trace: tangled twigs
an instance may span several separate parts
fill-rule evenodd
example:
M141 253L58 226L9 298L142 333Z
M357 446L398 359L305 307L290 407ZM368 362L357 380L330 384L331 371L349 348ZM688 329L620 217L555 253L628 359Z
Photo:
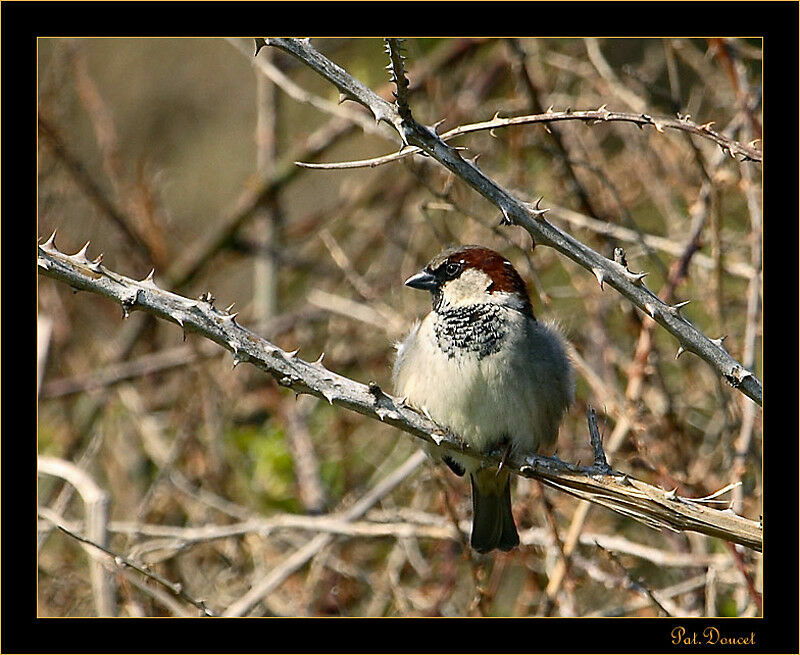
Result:
M322 355L314 362L303 361L295 352L287 352L236 323L236 315L216 308L211 294L204 294L197 301L158 288L153 272L140 282L118 274L103 266L102 256L92 260L87 257L88 244L73 256L65 255L55 247L54 236L38 247L38 267L41 274L64 282L77 289L93 292L120 303L125 318L134 310L142 310L178 324L185 330L198 333L232 352L234 366L246 361L270 374L282 385L297 393L307 393L325 399L330 403L387 423L417 437L445 448L499 465L503 453L481 454L465 446L458 436L450 434L402 400L384 393L376 383L366 385L335 373L325 367ZM538 479L555 488L606 507L656 528L696 531L761 550L762 530L760 524L728 512L705 507L701 502L679 496L673 491L665 491L602 466L602 443L595 438L594 449L599 466L581 467L551 457L508 458L503 465L521 476ZM590 412L589 421L596 420Z
M664 302L643 283L645 273L633 272L623 265L605 257L545 220L545 210L521 201L479 170L475 162L463 159L457 150L444 142L433 128L421 125L411 115L401 116L396 106L380 97L313 48L307 40L268 38L264 43L283 49L300 59L336 86L344 93L369 109L377 121L385 121L397 131L405 145L417 146L500 209L505 224L522 226L537 243L552 247L595 275L601 285L605 282L620 293L674 336L683 350L693 352L709 364L730 384L760 405L762 401L762 386L760 380L731 356L720 341L708 338L681 314L679 305L672 306Z

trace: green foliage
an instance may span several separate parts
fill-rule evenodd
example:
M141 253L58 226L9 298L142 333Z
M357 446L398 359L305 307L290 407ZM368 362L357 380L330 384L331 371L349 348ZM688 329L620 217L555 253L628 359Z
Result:
M276 511L299 512L302 508L295 495L293 466L291 454L286 444L283 428L267 421L262 427L249 426L230 429L226 439L232 451L231 455L240 486L248 490L247 492L263 511Z
M736 601L731 594L727 593L718 599L717 602L718 615L722 617L735 617L739 616Z

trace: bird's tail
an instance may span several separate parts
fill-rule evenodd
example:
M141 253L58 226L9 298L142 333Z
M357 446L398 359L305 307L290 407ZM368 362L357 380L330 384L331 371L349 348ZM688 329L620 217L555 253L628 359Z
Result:
M512 512L510 493L510 477L508 472L502 470L498 473L496 469L482 468L470 474L472 489L473 523L471 538L471 547L483 554L497 548L503 551L509 551L520 543Z

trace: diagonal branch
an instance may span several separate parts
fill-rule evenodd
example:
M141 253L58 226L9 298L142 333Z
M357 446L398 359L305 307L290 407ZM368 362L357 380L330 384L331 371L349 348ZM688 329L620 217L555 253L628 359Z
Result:
M624 264L606 258L545 220L545 211L520 200L480 171L475 162L463 159L457 149L446 144L433 129L420 124L409 114L407 118L402 117L396 107L374 93L312 47L308 40L269 38L264 40L267 45L278 47L296 56L352 98L369 108L378 121L384 120L397 130L405 145L418 146L501 210L504 224L516 224L528 231L536 243L552 247L595 275L602 286L607 283L675 336L683 350L693 352L707 362L729 383L760 405L762 401L762 386L760 380L731 356L723 346L721 340L708 338L680 313L680 304L668 305L642 283L645 273L632 273ZM400 76L403 71L396 71L395 76Z
M210 293L194 300L160 289L156 284L152 273L140 282L111 271L102 264L102 255L94 260L87 258L88 243L75 255L65 255L56 248L53 236L38 248L38 269L41 274L66 283L77 289L99 294L121 304L125 318L134 310L142 310L178 324L186 331L196 332L233 352L233 363L249 362L274 377L282 387L326 399L330 403L389 424L425 441L500 466L502 452L482 453L470 448L456 435L451 434L400 399L387 395L374 381L366 385L335 373L324 366L322 354L314 363L297 358L297 351L286 352L236 322L236 314L215 308ZM728 512L706 507L702 501L681 497L602 466L599 441L595 439L594 449L599 466L579 467L553 457L534 456L510 458L502 463L510 470L576 496L607 507L657 529L686 530L699 532L761 550L762 529L760 524ZM590 432L596 427L590 412Z

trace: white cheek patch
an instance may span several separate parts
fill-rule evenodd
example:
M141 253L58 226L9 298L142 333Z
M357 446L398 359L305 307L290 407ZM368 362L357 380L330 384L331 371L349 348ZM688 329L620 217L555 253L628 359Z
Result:
M457 279L447 282L442 288L443 299L448 306L456 306L478 302L486 302L487 290L492 285L492 280L482 271L472 268L467 268Z

